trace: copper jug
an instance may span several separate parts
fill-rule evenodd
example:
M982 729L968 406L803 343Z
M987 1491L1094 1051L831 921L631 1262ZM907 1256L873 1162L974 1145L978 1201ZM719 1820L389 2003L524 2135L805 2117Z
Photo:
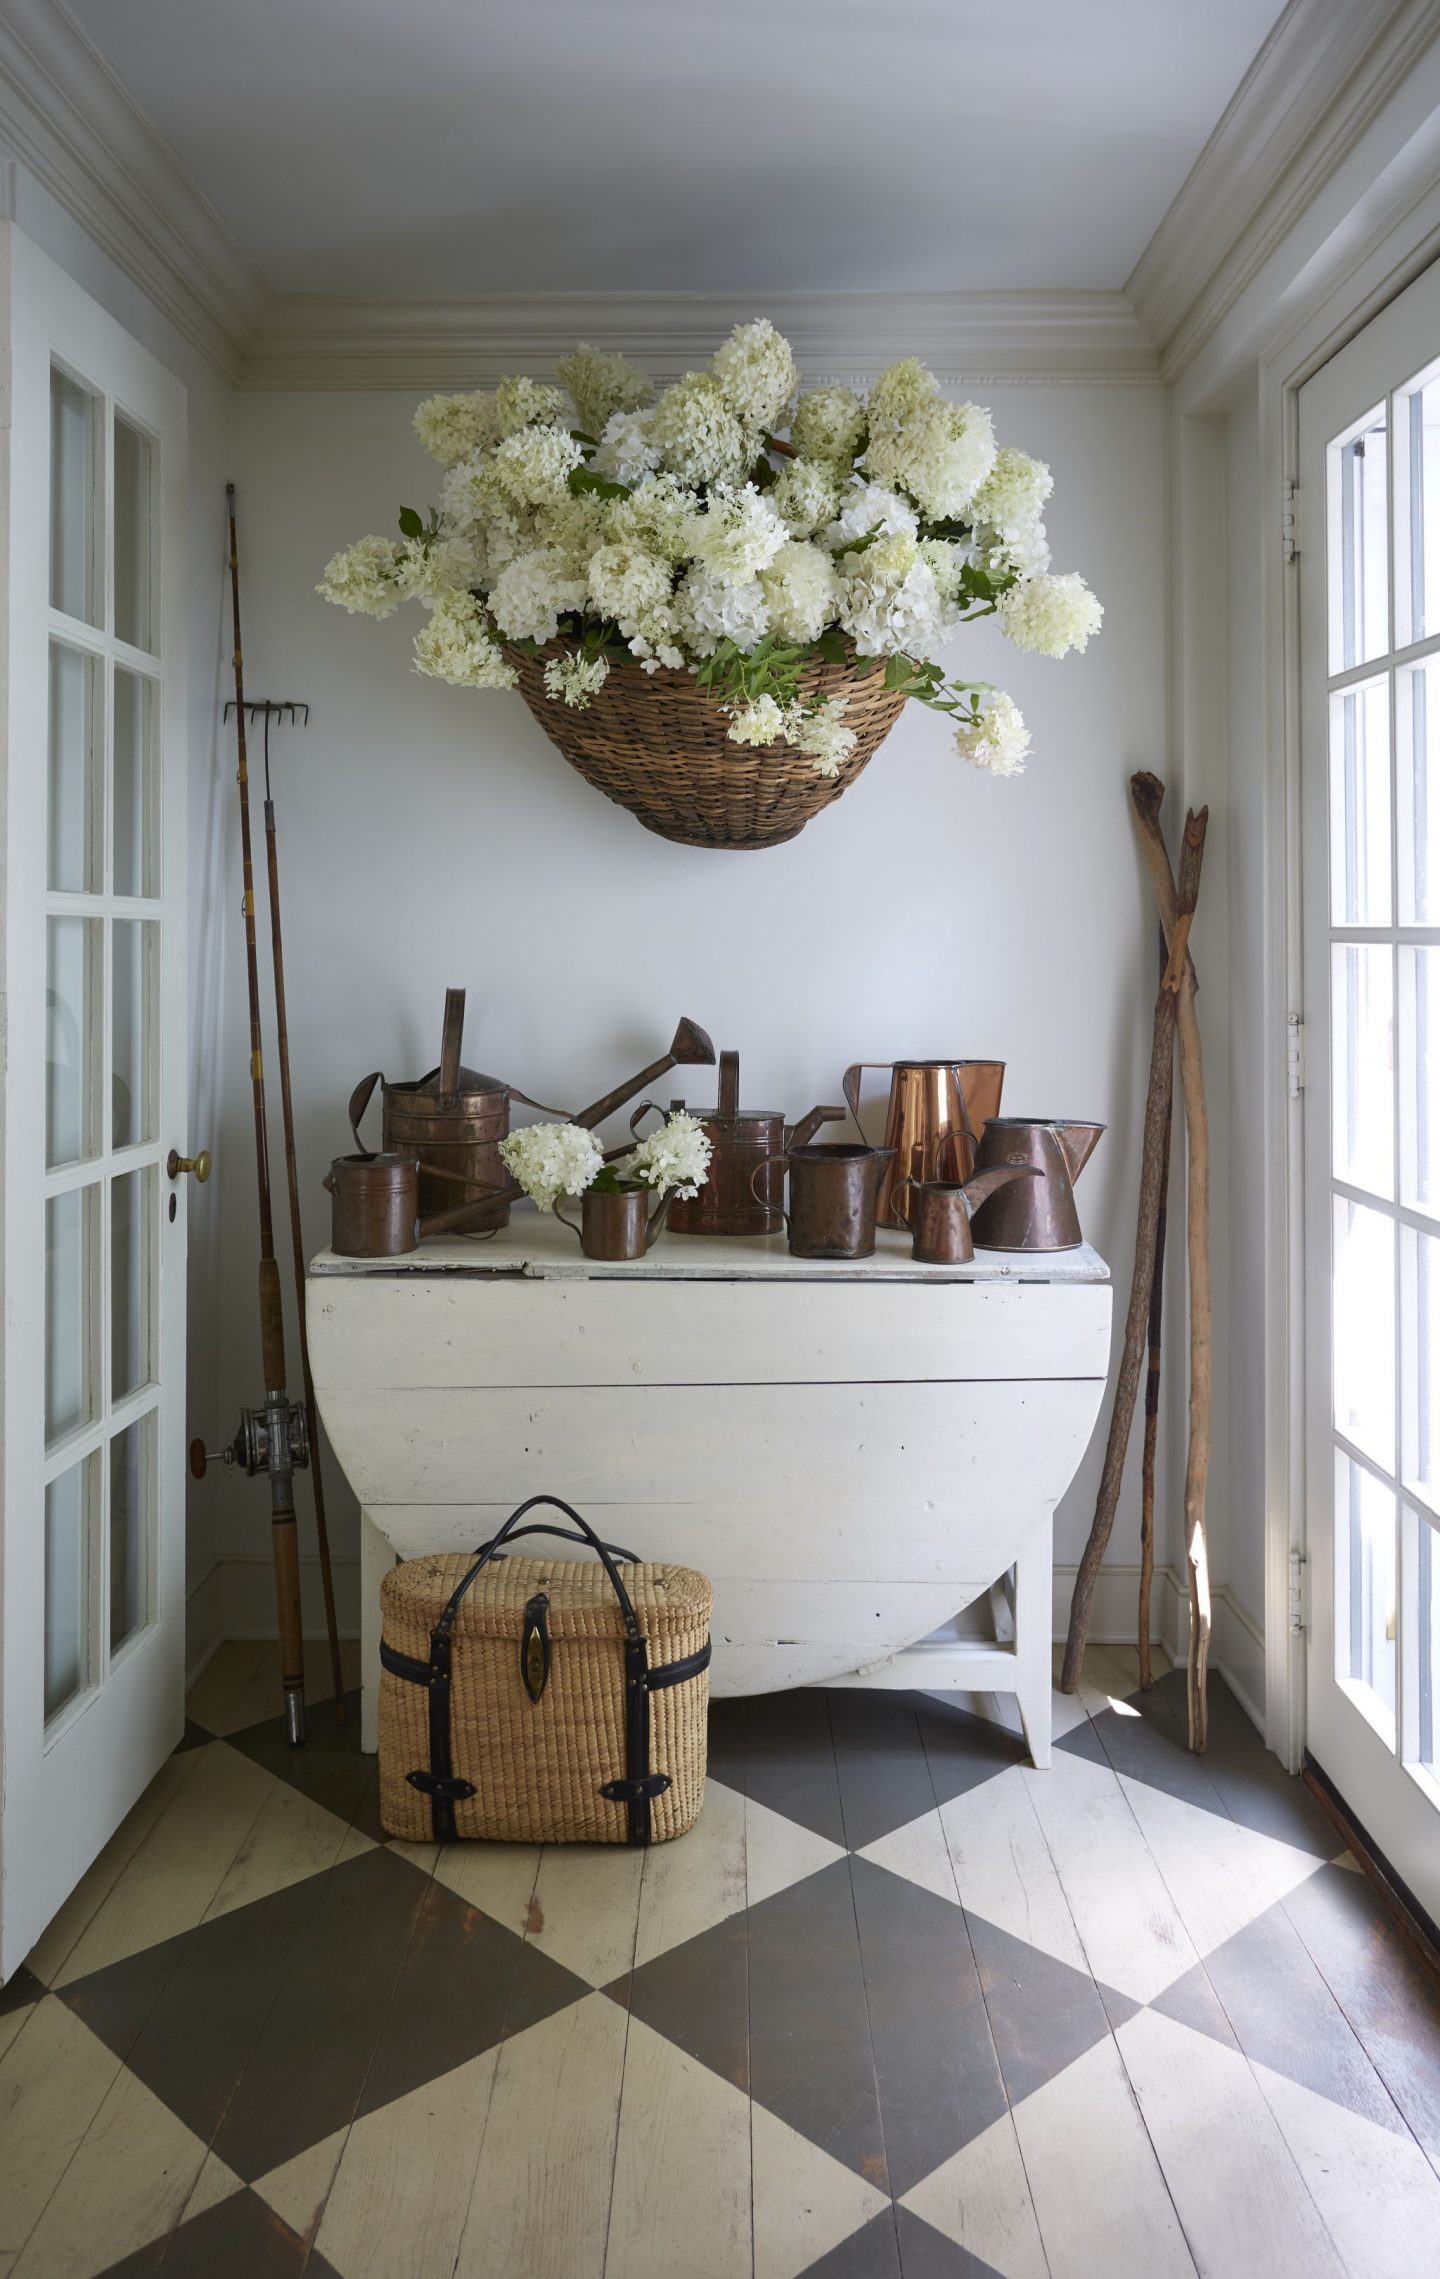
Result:
M1104 1131L1104 1124L1031 1118L987 1118L977 1159L981 1169L1035 1167L1041 1178L1017 1181L990 1195L976 1215L973 1232L978 1247L1009 1251L1057 1251L1077 1247L1084 1241L1072 1189Z
M590 1188L581 1197L581 1221L578 1226L566 1214L559 1197L552 1206L555 1217L577 1234L586 1257L603 1261L639 1260L649 1251L663 1227L671 1198L665 1194L651 1207L651 1191L643 1188L607 1190Z
M876 1202L880 1225L906 1226L893 1201L899 1180L964 1182L975 1169L977 1137L985 1120L998 1114L1006 1064L996 1061L912 1060L886 1064L853 1064L845 1073L842 1086L857 1128L861 1075L868 1068L891 1068L891 1083L883 1143L895 1153L882 1175Z
M897 1208L904 1202L906 1221L913 1231L912 1256L917 1262L940 1265L967 1264L975 1258L972 1217L990 1195L1013 1181L1038 1178L1040 1174L1035 1165L1001 1165L979 1173L964 1182L900 1180L892 1191Z
M807 1258L854 1259L870 1257L875 1249L878 1178L893 1163L893 1150L831 1141L790 1147L777 1160L789 1168L791 1209L784 1216L791 1255ZM766 1173L763 1163L752 1173L752 1183Z

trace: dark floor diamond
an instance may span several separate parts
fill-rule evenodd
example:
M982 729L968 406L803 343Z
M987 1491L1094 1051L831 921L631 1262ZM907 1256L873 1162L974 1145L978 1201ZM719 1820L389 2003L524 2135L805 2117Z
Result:
M896 2219L900 2211L892 2207L883 2210L799 2274L797 2279L901 2279Z
M817 1690L803 1689L715 1705L711 1720L721 1746L709 1764L709 1773L822 1837L841 1845L847 1841L826 1695Z
M332 2264L307 2245L253 2191L233 2195L162 2238L106 2267L98 2279L138 2279L159 2271L168 2279L298 2279L303 2269L306 2279L339 2279Z
M1012 2106L1045 2085L1111 2031L1095 1981L973 1913L967 1917L1005 2087Z
M1380 2126L1403 2134L1404 2124L1282 1905L1275 1905L1204 1958L1203 1970L1227 2022L1223 2040L1232 2034L1247 2058L1279 2072ZM1188 2023L1200 2023L1183 2012L1197 2005L1192 1972L1151 2006Z
M43 1983L22 1963L0 1989L0 2016L26 2008L41 1998L46 1990Z
M360 1753L360 1695L356 1692L346 1695L347 1722L341 1725L333 1699L306 1705L306 1742L298 1748L289 1743L283 1713L225 1736L227 1743L297 1790L374 1840L385 1838L379 1817L378 1758Z
M1326 1866L1288 1895L1283 1907L1406 2122L1434 2164L1440 2168L1440 1986L1365 1876L1351 1870Z
M901 2195L992 2124L1006 2110L1006 2097L966 1921L960 1907L859 1857L851 1862L854 1898L891 2190Z
M751 2095L818 2146L882 2190L890 2189L851 1873L852 1861L846 1857L748 1910L751 2074Z
M207 1745L215 1736L201 1725L186 1717L182 1736L173 1753L177 1754Z
M614 1982L604 1990L643 2022L745 2093L749 2088L749 2009L747 1920L743 1909Z

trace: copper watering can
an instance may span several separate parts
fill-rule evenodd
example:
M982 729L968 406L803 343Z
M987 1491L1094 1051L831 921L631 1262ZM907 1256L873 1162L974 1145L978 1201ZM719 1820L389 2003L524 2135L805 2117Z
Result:
M785 1149L809 1142L823 1122L841 1119L844 1107L818 1105L792 1127L781 1111L744 1109L739 1106L739 1054L731 1049L720 1053L716 1110L697 1112L713 1149L707 1179L693 1198L673 1198L667 1224L673 1233L718 1236L768 1236L781 1231ZM633 1133L647 1113L663 1114L657 1103L646 1101L630 1118ZM686 1107L683 1101L671 1101L671 1112Z
M1012 1182L1039 1178L1036 1166L1002 1164L975 1174L965 1182L905 1180L895 1182L891 1201L912 1230L912 1258L921 1263L945 1265L970 1263L976 1254L972 1225L974 1215L992 1194Z
M882 1172L877 1199L878 1223L903 1227L908 1223L895 1207L894 1192L900 1180L964 1182L975 1169L977 1137L985 1120L998 1114L1006 1064L997 1061L911 1060L887 1064L854 1063L845 1073L842 1087L858 1130L860 1079L865 1070L890 1068L891 1082L883 1144L894 1151L894 1161Z
M1033 1167L1040 1178L1019 1180L992 1193L976 1214L973 1233L979 1247L1010 1251L1056 1251L1077 1247L1084 1241L1072 1188L1106 1128L1102 1123L993 1116L985 1121L978 1156L980 1169Z
M416 1153L384 1152L335 1158L322 1184L332 1197L332 1249L340 1256L376 1258L406 1255L416 1249L422 1238L435 1232L473 1230L475 1207L474 1183L455 1174L431 1169L430 1178L445 1183L453 1194L456 1188L470 1189L470 1199L441 1212L420 1216L421 1165Z

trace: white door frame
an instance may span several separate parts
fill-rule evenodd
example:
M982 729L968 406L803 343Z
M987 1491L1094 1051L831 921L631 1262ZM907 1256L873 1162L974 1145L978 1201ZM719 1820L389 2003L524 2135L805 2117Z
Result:
M183 1720L185 1609L184 1455L186 1182L179 1182L171 1221L165 1150L186 1147L186 575L183 554L187 398L182 385L12 223L0 223L0 291L5 319L0 622L7 682L0 797L5 867L0 1142L4 1235L3 1398L0 1402L0 1614L5 1652L0 1677L0 1978L10 1974L178 1739ZM113 1171L151 1165L158 1203L158 1248L149 1298L154 1375L162 1390L151 1439L156 1514L141 1626L110 1654L106 1630L108 1545L90 1541L102 1568L87 1599L92 1682L46 1723L43 1703L45 1578L44 1407L45 952L48 653L52 635L129 670L161 675L159 746L166 776L155 897L117 905L103 874L83 913L157 916L169 984L158 987L158 1080L152 1132L118 1154ZM93 377L131 420L161 441L153 523L160 536L157 657L52 612L44 574L50 518L48 437L51 357ZM109 1380L108 1262L101 1247L93 1368ZM110 1181L108 1059L94 1105L107 1141L95 1163L103 1187ZM93 1425L76 1428L76 1456L106 1429L103 1397ZM144 1387L121 1404L120 1415L154 1405Z

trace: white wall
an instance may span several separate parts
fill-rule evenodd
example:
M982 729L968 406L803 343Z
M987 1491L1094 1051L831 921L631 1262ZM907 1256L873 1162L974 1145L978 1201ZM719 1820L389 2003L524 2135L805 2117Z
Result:
M250 692L310 701L310 728L277 738L289 1007L309 1248L326 1238L325 1166L349 1145L344 1104L355 1079L374 1066L410 1079L436 1062L445 986L468 987L467 1060L547 1099L577 1104L662 1049L682 1011L741 1051L745 1101L797 1110L837 1093L847 1061L912 1054L1005 1057L1013 1110L1099 1118L1112 1126L1079 1190L1088 1233L1111 1260L1122 1310L1128 1279L1154 972L1152 915L1133 844L1125 783L1137 766L1164 768L1166 543L1163 399L1155 389L1038 388L989 394L1001 436L1049 459L1057 477L1049 525L1059 564L1083 568L1108 607L1103 637L1065 664L1019 656L987 626L975 629L955 661L1010 688L1031 722L1037 756L1018 784L984 779L955 759L943 719L912 706L859 784L790 846L760 854L708 853L661 842L576 777L513 696L449 690L410 672L414 611L378 626L333 610L312 589L331 550L433 496L436 472L410 433L410 396L273 394L241 397L237 456ZM221 1419L258 1391L253 1196L243 979L235 955L226 964L225 1101L216 1139L221 1220ZM233 1480L222 1488L219 1543L227 1565L229 1628L270 1620L264 1499ZM1078 1558L1092 1509L1103 1430L1062 1513L1057 1557ZM1138 1498L1127 1491L1111 1552L1118 1563L1138 1558ZM336 1550L354 1558L353 1507L335 1485Z

